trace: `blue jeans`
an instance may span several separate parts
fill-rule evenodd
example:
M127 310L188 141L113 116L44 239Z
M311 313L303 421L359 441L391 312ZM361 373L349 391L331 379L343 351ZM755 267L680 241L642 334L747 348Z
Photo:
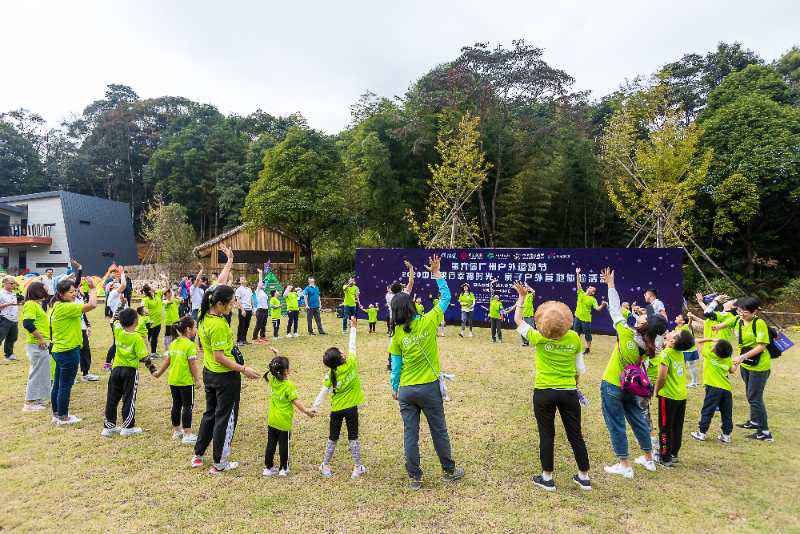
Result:
M631 427L642 451L649 454L652 449L652 443L650 437L650 428L645 411L640 405L637 397L631 394L623 392L620 387L603 380L600 387L603 416L610 435L612 447L616 456L622 460L628 460L628 443L625 423L626 419Z
M69 406L71 391L74 384L77 373L80 360L80 348L77 347L68 351L60 352L54 352L52 355L56 363L54 379L51 394L51 403L54 414L61 417L69 415Z
M350 317L353 317L357 315L357 308L354 306L343 306L342 311L342 331L346 332L349 328L349 321Z

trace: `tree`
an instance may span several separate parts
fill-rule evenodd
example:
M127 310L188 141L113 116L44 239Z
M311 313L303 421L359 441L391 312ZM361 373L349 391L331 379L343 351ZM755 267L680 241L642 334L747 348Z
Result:
M313 129L296 127L289 130L286 139L264 154L264 166L257 181L251 186L242 211L242 218L244 222L253 226L266 226L282 230L299 242L306 261L306 268L310 271L312 266L314 243L327 234L338 230L346 221L342 214L346 204L339 188L341 177L341 164L333 139Z
M791 85L796 91L800 91L800 46L794 46L784 54L774 63L774 69L784 77L787 84Z
M430 193L426 204L424 221L416 222L413 211L407 210L407 219L425 248L454 247L461 247L473 244L477 246L478 222L464 213L463 208L469 198L484 184L491 165L487 164L479 145L480 137L478 131L480 119L467 113L462 116L454 128L453 124L458 117L451 112L442 115L443 126L440 131L436 146L441 162L430 167L431 176L429 182Z
M11 124L7 122L0 115L0 182L3 196L36 192L46 189L41 161L35 146Z
M156 197L149 205L143 216L142 227L142 235L144 239L150 242L156 261L160 263L187 264L193 260L193 249L196 239L194 230L188 221L186 209L178 203L165 204L161 197Z

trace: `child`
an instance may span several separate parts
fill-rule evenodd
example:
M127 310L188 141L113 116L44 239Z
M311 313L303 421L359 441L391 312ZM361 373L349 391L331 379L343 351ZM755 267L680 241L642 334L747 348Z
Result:
M279 336L281 313L281 304L279 299L277 296L277 290L271 290L269 303L270 311L270 316L272 320L273 330L273 338L277 340Z
M183 444L194 445L197 440L197 436L191 432L194 389L199 387L201 381L200 367L197 361L197 346L194 340L197 330L195 321L189 316L184 316L174 328L180 336L170 344L169 352L165 353L165 357L161 367L154 375L158 379L169 367L168 381L172 397L171 421L173 428L173 439L180 439Z
M376 327L378 312L377 304L371 304L366 311L368 318L368 323L369 327L368 332L371 334L376 332Z
M142 432L142 428L134 426L135 420L135 404L138 380L138 368L140 360L146 364L151 373L155 373L155 368L148 358L147 349L145 345L145 339L139 332L137 328L139 321L136 311L127 307L119 313L119 320L114 325L114 342L116 347L108 385L104 427L101 433L103 437L112 437L117 433L125 437L134 435ZM117 424L117 406L122 400L122 412L124 419L121 429Z
M268 438L265 453L265 468L262 476L288 476L289 470L289 448L293 416L295 407L309 417L314 417L314 412L306 409L298 399L297 387L288 378L290 370L288 358L277 355L269 363L269 370L263 377L270 385L272 392L269 405L268 424ZM279 447L280 469L274 468L274 458L276 447ZM277 354L275 347L270 349Z
M667 333L665 347L660 356L660 367L655 389L658 401L659 441L660 446L659 455L659 463L665 467L673 467L681 447L682 432L685 415L687 393L684 372L684 352L690 349L694 344L694 339L689 331L681 329Z
M692 345L688 350L684 352L684 360L689 371L690 381L687 385L688 388L696 388L698 385L698 370L697 370L699 355L696 345ZM676 331L686 331L693 336L692 326L690 324L690 318L686 315L682 314L675 317Z
M177 289L168 287L164 293L163 300L165 312L164 313L165 332L163 342L165 351L169 349L170 345L179 335L177 330L180 319L179 310L179 302L175 295Z
M701 413L698 431L691 432L692 437L697 440L706 441L706 434L715 412L718 408L722 417L721 433L718 437L719 441L727 444L731 443L731 434L733 429L732 412L733 405L730 375L734 373L736 368L731 359L733 349L731 344L725 340L716 340L712 347L712 339L702 339L697 342L700 347L704 361L703 366L703 375L706 393Z
M358 405L363 403L365 399L359 376L356 355L356 318L351 318L349 345L347 355L342 354L338 348L332 347L326 350L323 357L323 364L330 369L325 378L324 384L312 406L312 412L315 414L328 392L332 392L329 435L323 459L319 469L324 478L333 476L330 466L330 462L340 435L342 420L346 421L348 435L349 449L355 465L350 478L356 479L365 473L366 469L361 462L360 447L358 431Z
M138 316L138 321L136 331L140 336L144 339L145 343L149 343L150 319L148 315L148 310L145 306L140 306L136 308L136 312Z

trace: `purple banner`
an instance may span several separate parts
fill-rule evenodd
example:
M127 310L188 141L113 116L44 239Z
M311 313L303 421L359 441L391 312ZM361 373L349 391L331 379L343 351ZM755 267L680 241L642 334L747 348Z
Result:
M582 287L595 286L598 303L607 299L607 288L600 280L600 270L609 265L616 271L616 284L621 300L645 306L644 291L651 287L655 288L671 319L681 312L683 300L682 248L649 249L542 249L505 248L501 249L356 249L355 269L361 304L365 307L374 302L380 307L379 319L384 320L387 315L385 300L387 286L396 281L406 284L407 274L402 260L409 260L416 269L414 294L421 297L426 311L433 305L431 301L438 293L437 286L423 266L434 251L442 256L441 268L452 294L452 301L445 315L448 322L460 322L459 292L462 284L468 283L477 300L474 316L476 322L487 321L490 280L497 279L495 287L505 307L511 307L517 301L512 281L523 280L536 290L535 306L545 301L558 300L574 309L577 297L575 268L580 266ZM614 334L607 309L593 313L593 329L599 333Z

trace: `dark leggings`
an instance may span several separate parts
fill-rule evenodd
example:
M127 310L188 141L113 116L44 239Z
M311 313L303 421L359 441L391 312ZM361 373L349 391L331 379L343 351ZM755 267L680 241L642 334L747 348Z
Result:
M156 353L158 346L158 341L161 329L161 324L156 325L148 327L148 337L150 344L150 353Z
M267 309L263 309L259 308L256 312L256 323L255 328L253 332L253 340L261 338L266 338L266 325L268 317L269 312Z
M288 317L286 333L288 334L292 333L297 334L299 311L297 310L289 310L287 313Z
M110 324L111 332L112 336L111 337L112 343L107 352L106 359L106 364L111 364L114 358L116 349L115 342L114 331L114 327L113 323Z
M579 470L584 472L588 471L590 467L587 449L581 430L581 410L576 390L535 389L533 396L533 406L539 434L539 452L543 471L552 472L554 467L555 413L559 411L567 438L570 443Z
M329 439L332 441L338 441L340 434L343 420L346 422L348 437L349 441L357 440L359 435L359 430L358 407L354 406L347 409L331 412L330 416L329 433Z
M89 341L87 331L83 329L82 333L83 339L83 343L80 352L80 370L82 375L86 376L89 372L91 364L91 353Z
M498 337L502 342L502 330L501 319L497 318L491 318L490 320L492 340L495 341Z
M182 428L187 429L191 428L192 424L192 416L194 392L194 386L190 385L178 386L170 385L170 389L172 397L171 422L173 427L178 427L180 423Z
M265 453L265 466L271 470L274 466L274 457L277 446L279 450L280 469L289 470L289 444L291 437L291 432L281 430L268 426L268 438Z
M273 335L274 339L279 337L280 323L280 319L272 319L273 331Z

